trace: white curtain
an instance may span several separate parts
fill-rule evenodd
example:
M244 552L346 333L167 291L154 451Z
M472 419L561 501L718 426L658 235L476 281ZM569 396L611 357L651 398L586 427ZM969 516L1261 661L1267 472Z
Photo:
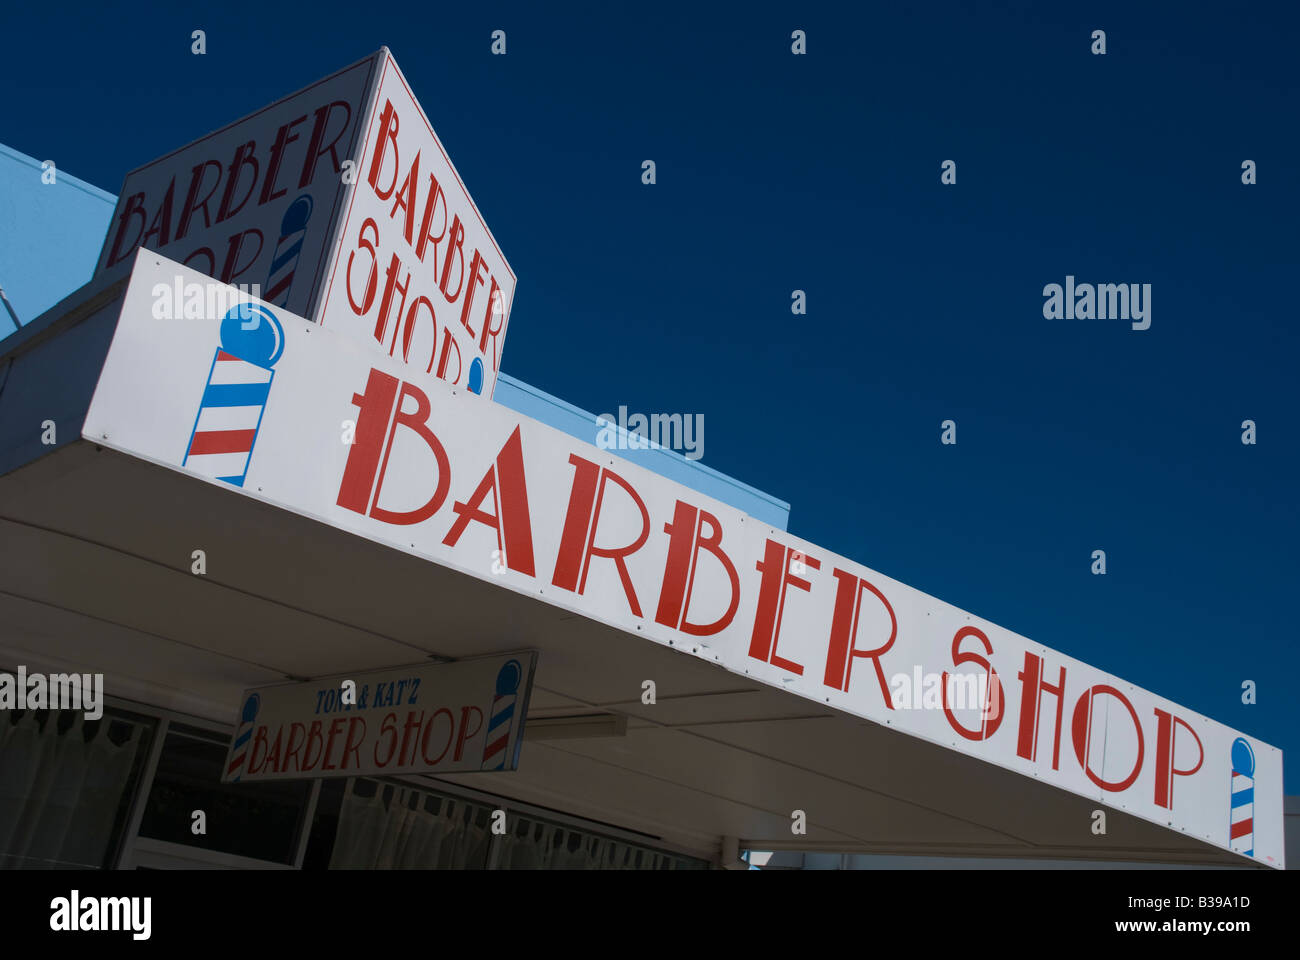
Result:
M0 853L4 868L102 867L108 854L114 822L142 737L142 726L108 717L87 723L81 711L54 711L40 715L28 710L19 715L0 714Z
M5 867L19 866L19 853L23 844L23 814L41 767L43 754L49 745L45 739L35 713L27 710L15 719L3 716L3 744L0 748L0 853L4 854L0 862Z
M399 854L395 865L400 868L412 868L436 865L439 859L442 845L449 832L449 824L437 811L440 800L430 794L414 791L417 795L415 808L409 813L408 830L405 845Z
M495 869L661 869L676 866L675 858L642 847L526 817L508 816L508 833L495 837L490 831L490 809L482 805L445 797L404 785L349 779L346 783L330 865L332 869L410 868L477 869L488 864L488 853L492 850ZM374 794L362 797L356 786L363 782Z
M100 866L112 839L112 831L122 797L144 737L144 727L138 724L127 724L103 718L86 746L85 774L81 782L76 815L60 846L59 859L65 863L89 866ZM110 729L116 725L119 733L129 730L119 744L110 737Z
M331 868L356 869L373 868L382 840L387 812L384 807L382 789L377 789L372 797L363 797L354 790L355 780L349 778L346 783L344 797L339 819L339 825L330 864Z
M442 798L412 787L366 781L376 790L372 796L362 796L356 789L358 781L350 778L346 783L330 865L331 869L459 868L483 866L491 839L485 808L452 799Z

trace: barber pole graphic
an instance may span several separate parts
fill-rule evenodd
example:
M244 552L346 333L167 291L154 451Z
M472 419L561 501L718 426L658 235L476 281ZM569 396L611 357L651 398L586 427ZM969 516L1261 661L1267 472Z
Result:
M511 660L504 664L498 674L485 743L482 770L501 770L505 768L508 754L507 748L512 727L518 689L522 673L519 661Z
M286 306L306 233L307 224L311 216L313 205L310 195L304 194L294 200L283 215L280 233L272 260L266 287L266 301L280 307Z
M273 367L283 351L284 333L278 321L266 307L245 302L230 309L222 321L220 331L221 346L216 350L182 466L208 477L242 488L274 376Z
M254 727L254 723L260 707L260 696L255 692L248 697L243 707L240 724L233 743L227 774L232 783L240 780Z
M1245 739L1239 737L1233 742L1231 750L1232 770L1231 786L1230 845L1233 850L1253 857L1253 813L1255 758L1253 750Z

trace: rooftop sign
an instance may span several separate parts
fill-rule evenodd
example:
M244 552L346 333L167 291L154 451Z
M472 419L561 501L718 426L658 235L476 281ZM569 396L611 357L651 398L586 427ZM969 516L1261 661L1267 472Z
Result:
M499 367L515 285L515 277L390 52L386 49L126 175L95 274L126 276L137 248L152 250L227 284L237 284L268 303L336 329L416 368L473 392L491 396Z
M394 59L383 58L358 161L357 182L348 193L318 319L323 325L364 341L378 342L386 352L425 373L490 397L499 365L516 280Z

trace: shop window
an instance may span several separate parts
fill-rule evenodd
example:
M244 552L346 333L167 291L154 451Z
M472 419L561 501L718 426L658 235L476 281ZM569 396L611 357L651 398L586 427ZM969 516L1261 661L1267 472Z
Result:
M87 720L83 710L0 712L0 866L7 868L48 869L100 869L113 866L147 757L156 721L107 707L98 720Z
M400 783L352 777L346 781L330 780L322 784L304 868L355 869L433 868L452 869L484 869L491 844L490 807Z
M492 865L497 869L566 869L641 870L706 868L705 863L589 831L511 811L507 817L508 833L498 838Z
M139 831L143 837L287 865L294 863L301 824L310 794L309 781L266 781L251 783L220 783L220 779L227 752L227 739L207 731L171 724L167 732ZM194 833L194 811L203 811L206 833Z
M308 869L380 869L423 868L462 869L689 869L708 866L702 862L505 808L507 831L503 836L491 833L494 805L463 799L405 783L362 778L323 782L303 868Z

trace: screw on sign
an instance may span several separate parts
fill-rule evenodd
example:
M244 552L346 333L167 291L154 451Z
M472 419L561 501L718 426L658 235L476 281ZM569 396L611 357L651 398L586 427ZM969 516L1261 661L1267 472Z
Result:
M284 348L284 332L277 319L265 307L244 302L231 308L220 323L220 344L215 354L182 465L210 477L242 488L275 373L273 368Z
M522 671L518 661L512 659L502 666L496 680L496 686L486 738L482 770L503 770L507 760L507 749Z

